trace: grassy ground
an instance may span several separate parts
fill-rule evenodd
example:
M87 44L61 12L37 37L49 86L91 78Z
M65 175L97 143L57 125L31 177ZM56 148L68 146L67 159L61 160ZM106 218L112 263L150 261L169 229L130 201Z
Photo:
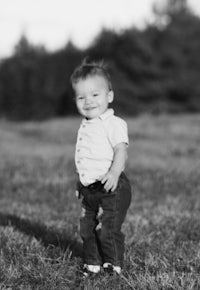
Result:
M109 277L102 273L101 277L83 282L79 276L79 268L81 261L81 245L78 226L80 207L80 202L76 200L74 193L75 187L75 178L73 158L76 133L80 120L72 119L54 120L42 123L27 123L19 124L0 121L0 289L24 290L35 289L47 290L56 289L120 289L179 290L200 289L200 125L200 115L188 116L162 116L156 117L142 116L135 119L127 119L130 135L129 157L127 168L127 173L131 181L133 190L133 198L123 230L126 235L126 247L124 269L121 277Z

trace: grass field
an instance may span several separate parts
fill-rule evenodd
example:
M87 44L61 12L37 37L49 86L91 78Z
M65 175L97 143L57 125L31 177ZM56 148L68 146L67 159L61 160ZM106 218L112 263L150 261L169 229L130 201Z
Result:
M104 289L179 290L200 289L200 134L200 115L186 115L184 116L160 116L156 117L142 116L132 119L127 119L130 136L129 157L126 171L131 181L133 192L132 203L123 230L126 235L126 247L124 269L121 277L109 277L103 274L97 279L90 279L84 282L79 278L79 268L81 261L81 243L78 230L80 207L80 203L74 195L75 187L75 171L73 158L76 133L80 120L71 118L53 120L41 123L32 122L26 123L13 123L0 120L0 289L24 290L35 289L48 290L55 289L59 290L70 289Z

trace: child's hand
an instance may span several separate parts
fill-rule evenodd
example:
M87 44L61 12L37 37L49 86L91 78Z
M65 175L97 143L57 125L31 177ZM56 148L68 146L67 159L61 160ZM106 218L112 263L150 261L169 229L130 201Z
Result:
M112 193L117 187L119 178L119 174L116 173L116 172L109 170L111 171L109 171L102 177L100 181L101 181L102 184L104 184L104 187L107 192L109 192L111 189Z

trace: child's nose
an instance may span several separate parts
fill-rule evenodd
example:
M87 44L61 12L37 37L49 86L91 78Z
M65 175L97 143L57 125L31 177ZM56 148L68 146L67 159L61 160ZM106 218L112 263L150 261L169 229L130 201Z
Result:
M90 96L86 96L85 101L86 104L89 104L91 101L91 97Z

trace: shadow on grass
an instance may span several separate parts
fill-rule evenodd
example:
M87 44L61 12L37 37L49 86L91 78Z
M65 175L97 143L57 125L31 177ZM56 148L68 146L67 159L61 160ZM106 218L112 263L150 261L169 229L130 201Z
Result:
M21 218L11 214L6 214L0 213L0 225L3 226L12 226L16 229L26 234L34 237L42 242L45 247L52 245L57 246L65 250L69 249L72 253L72 257L82 257L82 244L76 240L76 238L71 237L66 234L65 232L61 233L60 233L53 229L48 228L47 226L40 223Z

